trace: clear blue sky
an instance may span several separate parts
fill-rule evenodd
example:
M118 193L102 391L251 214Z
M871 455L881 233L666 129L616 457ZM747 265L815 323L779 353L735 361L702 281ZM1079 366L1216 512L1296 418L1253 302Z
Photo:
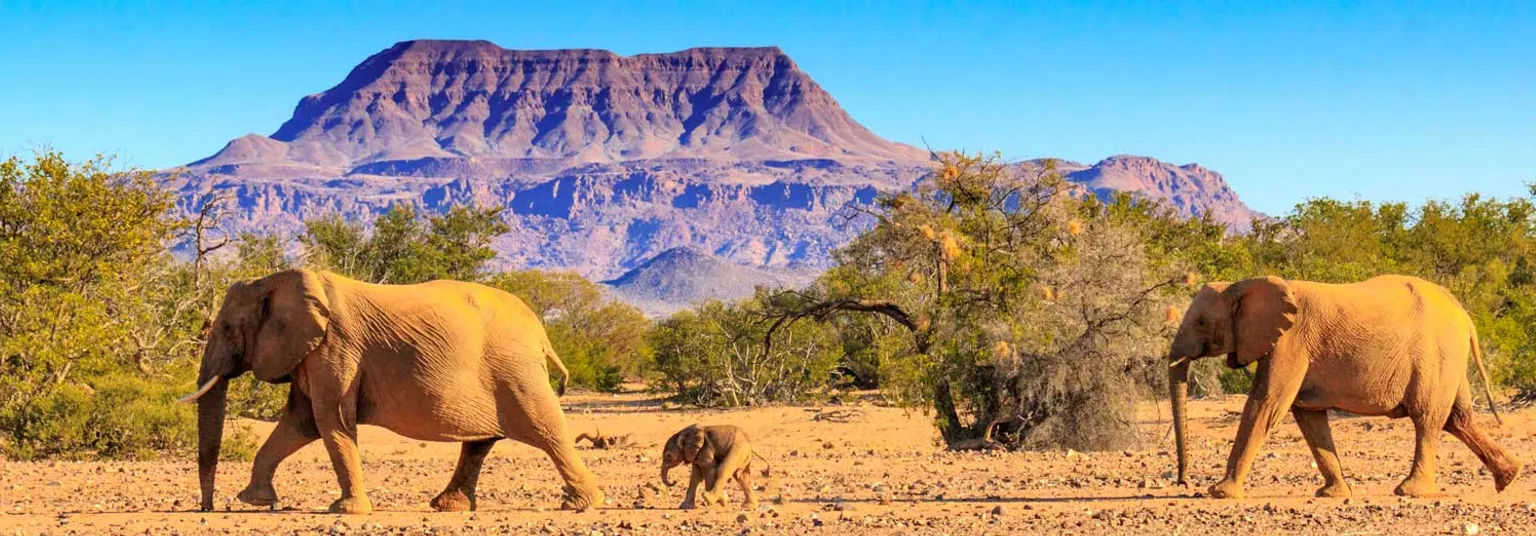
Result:
M281 4L20 2L0 0L0 154L17 154L47 144L73 155L116 153L129 164L153 168L180 164L211 154L237 135L275 132L302 96L330 88L362 59L401 40L420 38L486 39L508 48L604 48L624 54L673 51L696 46L779 45L865 125L889 139L941 148L999 151L1012 158L1053 156L1089 162L1118 153L1149 155L1178 163L1197 162L1224 173L1243 198L1256 209L1279 214L1309 195L1419 201L1479 191L1505 196L1525 194L1524 183L1536 180L1536 1L1318 3L1256 2L1034 4L970 2L960 6L898 2L678 2L674 3L494 2Z

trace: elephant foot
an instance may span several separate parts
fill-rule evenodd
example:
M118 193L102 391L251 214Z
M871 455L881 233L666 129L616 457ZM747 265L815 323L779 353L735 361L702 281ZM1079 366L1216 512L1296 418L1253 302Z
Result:
M1207 489L1212 498L1244 499L1245 493L1241 485L1230 479L1225 479Z
M1520 477L1523 467L1523 463L1516 461L1508 467L1493 471L1497 491L1501 492L1506 489L1509 485Z
M1421 480L1416 480L1411 478L1402 482L1395 488L1394 493L1399 496L1418 498L1439 498L1444 496L1439 490L1432 480L1427 479Z
M690 500L686 500L679 505L679 509L686 510L691 510L697 507L695 501Z
M236 498L242 502L255 506L265 506L269 507L273 506L277 503L278 499L274 489L270 485L266 486L258 486L253 483L237 494Z
M748 502L744 502L742 506L743 510L751 512L752 511L756 511L758 507L758 503L755 501Z
M329 507L328 511L335 514L358 515L367 514L371 513L372 509L371 502L364 496L354 496L350 497L343 497L333 502Z
M1315 496L1323 498L1349 498L1352 494L1352 490L1348 485L1342 482L1327 484L1316 491Z
M565 496L561 504L561 510L568 510L583 511L602 504L604 500L603 491L594 485L579 488L568 485L564 487Z
M476 502L474 498L457 489L443 492L431 500L430 505L433 509L443 512L453 512L472 511L476 509Z

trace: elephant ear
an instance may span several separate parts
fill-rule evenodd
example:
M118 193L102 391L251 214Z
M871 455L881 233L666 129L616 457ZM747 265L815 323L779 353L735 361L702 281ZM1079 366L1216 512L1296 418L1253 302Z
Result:
M1294 325L1297 309L1294 295L1286 282L1278 277L1269 276L1241 281L1233 284L1223 291L1223 298L1230 305L1234 340L1233 352L1227 359L1228 365L1235 368L1245 366L1271 353L1283 333Z
M257 378L269 382L284 382L297 365L323 342L329 323L329 309L323 281L316 273L305 270L292 270L274 274L255 282L263 296L261 303L260 326L250 353L251 370Z
M678 441L685 459L692 463L711 463L714 457L713 449L707 448L707 439L705 429L698 427L694 427L681 433Z

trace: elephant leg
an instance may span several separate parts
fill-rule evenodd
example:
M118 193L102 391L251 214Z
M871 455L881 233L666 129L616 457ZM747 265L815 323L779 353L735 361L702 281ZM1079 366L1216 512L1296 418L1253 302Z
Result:
M360 453L356 441L355 395L347 397L334 396L341 403L327 404L326 399L332 397L316 395L314 407L315 421L338 479L342 496L329 506L330 513L355 514L365 514L373 511L363 484Z
M1432 413L1423 413L1411 416L1415 427L1415 438L1416 442L1414 459L1408 476L1395 488L1394 493L1400 496L1429 498L1441 496L1436 481L1436 467L1438 446L1442 430L1446 423L1449 410L1439 410Z
M544 376L530 375L519 385L514 387L516 394L504 393L502 397L501 424L506 437L525 443L546 453L551 459L564 482L565 497L560 508L580 511L603 505L604 494L598 485L595 475L588 469L576 450L572 438L567 433L565 419L557 398Z
M728 452L724 458L718 462L706 481L705 500L712 504L725 505L725 489L728 479L732 478L743 468L744 464L750 460L750 454L745 448L736 448Z
M256 454L248 486L237 495L238 499L248 504L259 506L274 506L278 498L272 483L277 467L289 456L320 437L308 399L292 388L287 409L279 419L276 426Z
M690 464L690 479L684 500L679 507L681 509L692 509L697 507L696 496L697 488L703 480L703 473L696 465Z
M1254 458L1273 427L1292 406L1305 376L1307 360L1304 356L1294 356L1286 360L1266 359L1261 361L1245 408L1229 459L1224 479L1211 487L1208 492L1216 498L1242 498L1245 492L1243 488Z
M1351 489L1344 480L1340 462L1331 433L1327 411L1311 411L1293 408L1292 413L1325 481L1324 486L1316 491L1317 497L1345 498L1351 496Z
M1457 399L1445 424L1445 430L1464 443L1482 462L1494 477L1497 491L1501 492L1519 476L1524 464L1481 433L1476 427L1473 420L1474 412L1471 400L1469 385L1463 381Z
M472 511L477 508L475 489L485 459L499 438L485 440L464 442L461 446L461 452L454 473L445 489L431 501L430 506L439 511Z
M735 473L735 478L743 493L744 498L743 505L744 509L751 511L756 509L758 505L751 481L751 464L750 459Z
M701 468L701 478L704 489L701 494L703 507L712 507L718 504L723 504L723 501L718 491L716 483L720 478L721 473L719 463Z

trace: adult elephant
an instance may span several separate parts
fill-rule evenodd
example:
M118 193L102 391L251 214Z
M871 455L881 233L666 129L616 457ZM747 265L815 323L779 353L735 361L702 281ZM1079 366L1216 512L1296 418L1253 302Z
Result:
M457 467L445 490L430 502L436 510L466 510L475 508L475 486L484 458L497 440L508 437L545 451L565 482L564 508L581 510L602 503L603 493L573 447L556 393L550 386L546 358L557 362L539 318L517 297L483 285L441 280L415 285L372 285L325 272L291 270L231 286L211 329L200 367L199 389L182 401L198 401L199 465L202 510L213 508L214 482L224 423L227 381L248 371L267 383L292 382L285 411L254 459L250 483L237 497L252 505L272 505L278 499L271 480L280 461L318 438L323 441L341 486L341 497L330 505L331 512L357 514L372 511L365 492L356 440L358 423L378 425L415 440L463 442Z
M1169 380L1175 426L1179 482L1185 482L1188 462L1186 431L1187 377L1191 359L1225 354L1230 368L1259 364L1223 478L1208 490L1213 497L1240 498L1253 459L1272 426L1290 409L1325 481L1317 496L1344 497L1349 495L1329 428L1327 411L1335 409L1363 415L1411 418L1416 430L1416 448L1411 472L1394 491L1399 495L1421 497L1436 495L1435 462L1440 430L1447 431L1467 445L1489 469L1500 492L1519 476L1523 464L1479 432L1473 421L1474 413L1467 374L1468 355L1476 359L1486 390L1487 381L1473 324L1455 297L1442 287L1420 279L1402 276L1382 276L1351 284L1327 284L1266 277L1231 283L1210 283L1197 292L1171 345Z

